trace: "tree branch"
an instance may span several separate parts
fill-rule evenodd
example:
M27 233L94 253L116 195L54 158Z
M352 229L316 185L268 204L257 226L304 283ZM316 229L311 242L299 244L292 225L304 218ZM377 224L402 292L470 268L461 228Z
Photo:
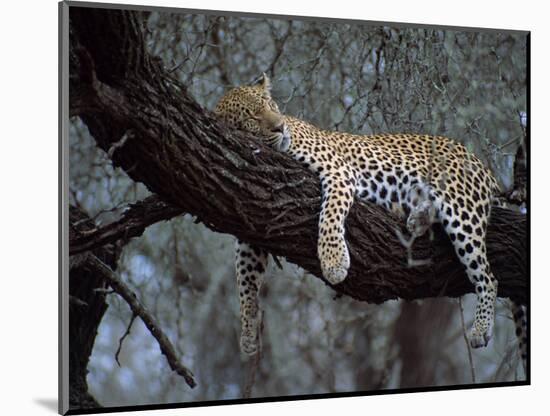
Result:
M184 378L187 384L193 389L196 385L192 372L180 363L174 348L169 339L164 333L154 318L140 302L134 292L124 284L108 266L91 253L87 253L79 255L84 257L83 264L96 276L103 279L112 287L114 291L126 301L132 311L133 315L139 316L158 343L162 353L166 357L171 369Z
M131 238L141 236L147 227L160 221L167 220L184 213L182 209L176 206L167 204L156 195L152 195L129 206L120 219L104 226L87 231L77 235L70 239L69 245L70 256L97 248L109 243L113 243L119 240L126 241Z
M98 144L106 152L126 134L134 136L112 154L113 163L123 168L131 178L144 184L166 202L196 216L212 230L228 233L299 265L316 276L321 277L316 251L318 213L320 204L320 186L315 176L286 155L276 152L243 133L229 129L196 103L181 85L164 70L159 60L149 56L144 45L139 13L71 7L71 79L74 87L88 90L86 106L80 102L80 115ZM445 234L436 229L434 242L422 237L415 242L414 258L432 258L432 266L407 268L406 251L395 236L395 229L403 226L402 222L380 207L356 201L349 214L346 225L351 258L351 267L346 280L333 288L338 292L360 300L378 303L397 298L412 299L437 296L458 296L474 291ZM499 282L499 294L525 304L527 299L527 245L525 216L495 208L487 237L489 259ZM291 186L299 180L300 186Z

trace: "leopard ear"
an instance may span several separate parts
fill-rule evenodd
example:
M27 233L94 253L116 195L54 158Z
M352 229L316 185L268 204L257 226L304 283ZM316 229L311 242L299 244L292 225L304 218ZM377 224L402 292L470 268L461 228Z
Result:
M266 96L270 96L271 86L271 82L267 75L264 73L262 73L262 77L260 81L260 83L264 91L264 93Z

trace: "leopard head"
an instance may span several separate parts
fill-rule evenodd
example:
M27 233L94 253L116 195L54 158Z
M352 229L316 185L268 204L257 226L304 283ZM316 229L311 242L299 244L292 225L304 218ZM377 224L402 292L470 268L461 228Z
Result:
M289 149L291 141L289 129L283 115L281 114L277 105L271 97L271 84L269 79L264 73L262 78L258 84L250 86L243 86L231 89L220 99L214 111L220 117L232 126L239 129L249 132L270 146L280 151L285 152Z

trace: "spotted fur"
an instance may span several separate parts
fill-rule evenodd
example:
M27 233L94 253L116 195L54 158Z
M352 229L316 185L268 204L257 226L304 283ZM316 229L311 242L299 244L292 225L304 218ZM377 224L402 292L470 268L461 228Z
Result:
M398 209L405 214L409 231L415 235L423 235L434 222L440 223L452 242L454 249L475 289L477 300L474 323L470 333L470 345L475 348L487 345L492 334L497 284L487 259L485 239L492 198L498 191L497 182L491 173L477 157L468 152L464 146L445 137L410 134L385 134L366 136L324 130L297 118L281 115L276 104L271 98L269 81L265 75L260 85L235 88L222 97L216 108L217 114L235 127L247 130L274 147L287 153L318 176L322 187L322 196L317 250L323 277L335 286L346 278L350 262L344 224L354 198L372 202L392 210ZM250 329L257 324L258 304L256 295L261 281L260 270L264 270L267 262L266 254L242 244L237 249L237 276L239 283L243 329L241 343L244 352L253 353L258 331Z
M236 248L235 268L240 301L241 329L242 332L240 342L241 350L246 354L251 355L257 352L259 341L259 333L261 322L261 312L259 306L259 292L263 282L263 278L267 264L267 257L266 253L259 249L248 245L247 243L236 241Z

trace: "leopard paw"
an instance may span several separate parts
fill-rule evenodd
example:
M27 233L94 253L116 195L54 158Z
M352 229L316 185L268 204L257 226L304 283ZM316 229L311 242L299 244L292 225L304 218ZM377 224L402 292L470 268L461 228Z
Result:
M470 332L469 338L470 346L474 348L486 347L488 344L492 336L492 325L482 324L477 325L475 323Z
M340 238L336 243L330 242L324 245L322 239L319 243L318 253L320 259L321 267L324 278L328 280L331 284L335 285L342 282L347 276L348 270L350 266L350 261L348 249L344 239Z
M240 348L243 353L250 356L256 354L258 350L258 339L256 334L251 334L249 330L247 334L245 330L241 336L240 341Z
M323 268L323 275L331 284L335 285L341 283L347 276L348 267L330 267L328 268Z

